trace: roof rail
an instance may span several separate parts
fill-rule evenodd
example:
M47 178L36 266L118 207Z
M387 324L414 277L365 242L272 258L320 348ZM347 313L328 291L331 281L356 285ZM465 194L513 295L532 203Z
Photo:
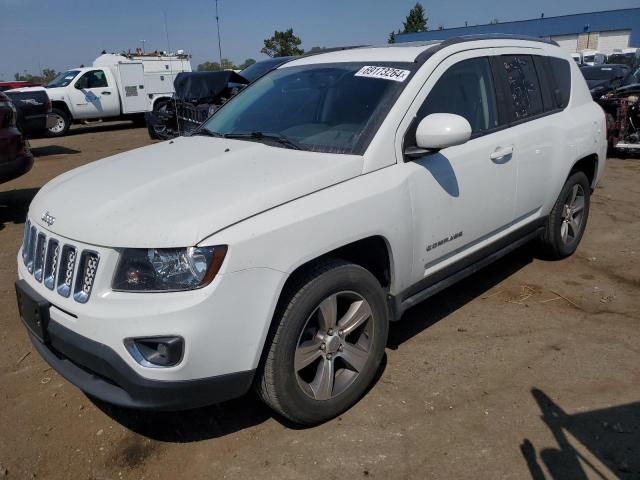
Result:
M352 46L348 46L336 47L324 48L312 51L306 52L301 55L297 58L302 58L315 55L334 52L339 51L355 49L360 48L367 47L370 45L356 45Z
M449 38L436 46L428 49L422 52L416 57L415 62L419 64L423 63L435 53L449 46L461 43L474 41L487 40L500 40L504 39L513 40L523 40L548 44L556 46L559 46L557 42L536 37L521 35L492 33L494 34L479 34L458 36Z

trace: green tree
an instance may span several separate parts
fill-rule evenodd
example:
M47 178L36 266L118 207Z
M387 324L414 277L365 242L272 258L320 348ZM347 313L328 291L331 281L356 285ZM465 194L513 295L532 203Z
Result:
M236 68L232 61L226 58L222 58L221 62L221 68L224 70L232 70Z
M210 71L217 71L221 70L221 68L220 63L207 61L205 62L197 65L197 71L201 72Z
M252 58L247 58L242 64L238 66L238 69L244 70L246 68L256 63L256 60Z
M388 38L388 42L389 44L393 44L396 43L396 39L395 32L393 31L391 31Z
M427 24L428 18L425 14L424 8L420 2L417 2L416 4L410 11L406 18L406 20L403 24L404 28L402 33L408 33L423 32L428 30L428 26Z
M45 84L50 82L57 76L57 72L53 69L49 68L44 68L42 74L42 79Z
M278 57L296 55L300 55L304 53L304 51L300 46L302 42L300 38L294 35L292 27L285 31L275 31L273 36L264 40L264 46L260 51L270 57Z

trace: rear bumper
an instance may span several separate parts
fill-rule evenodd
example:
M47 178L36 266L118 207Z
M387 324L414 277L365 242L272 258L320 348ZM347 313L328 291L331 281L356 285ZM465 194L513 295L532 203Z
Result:
M183 410L213 404L239 397L247 393L251 386L255 371L241 372L194 380L176 381L166 381L150 380L142 377L129 367L116 352L106 345L88 339L51 320L48 327L49 344L45 344L28 332L34 347L47 362L59 373L70 382L92 397L120 406L141 409L166 410Z

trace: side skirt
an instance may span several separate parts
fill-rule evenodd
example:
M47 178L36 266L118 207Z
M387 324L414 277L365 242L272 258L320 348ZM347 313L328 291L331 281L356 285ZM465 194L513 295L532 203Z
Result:
M546 219L544 218L522 228L502 239L455 263L409 287L396 295L389 295L388 300L390 311L390 320L395 321L400 320L405 311L410 308L469 276L531 241L543 234Z

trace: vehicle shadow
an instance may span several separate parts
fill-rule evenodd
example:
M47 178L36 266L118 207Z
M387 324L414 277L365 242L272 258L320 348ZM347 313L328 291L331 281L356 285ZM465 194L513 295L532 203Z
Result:
M529 469L531 475L534 480L547 480L601 478L640 479L640 402L577 413L572 415L568 414L547 395L539 389L533 389L532 394L542 412L542 419L548 427L556 440L558 448L546 448L539 452L539 460L533 443L528 439L524 439L520 448ZM544 464L550 476L545 475L542 464ZM596 463L590 457L595 457Z
M256 393L252 391L242 397L226 402L190 410L169 412L137 410L116 406L91 397L87 397L99 410L121 425L138 434L154 440L172 443L187 443L222 437L245 429L259 425L270 419L274 419L287 428L295 430L302 430L310 427L298 425L276 414L259 399ZM387 364L386 354L370 387L363 396L369 392L382 376Z
M75 125L67 132L66 136L71 136L89 133L111 132L114 131L125 130L139 128L147 128L133 122L127 121L120 122L99 123L84 125Z
M25 222L29 206L31 202L39 190L39 188L32 188L28 189L22 189L0 192L0 230L3 229L6 223L22 224Z
M471 301L485 293L532 262L537 255L536 245L532 242L514 251L456 284L451 286L423 302L407 310L400 321L391 323L387 346L391 349L397 349L400 345L438 322Z
M78 150L77 150L57 145L47 145L49 146L35 147L29 148L35 157L42 157L56 155L68 155L82 153Z

